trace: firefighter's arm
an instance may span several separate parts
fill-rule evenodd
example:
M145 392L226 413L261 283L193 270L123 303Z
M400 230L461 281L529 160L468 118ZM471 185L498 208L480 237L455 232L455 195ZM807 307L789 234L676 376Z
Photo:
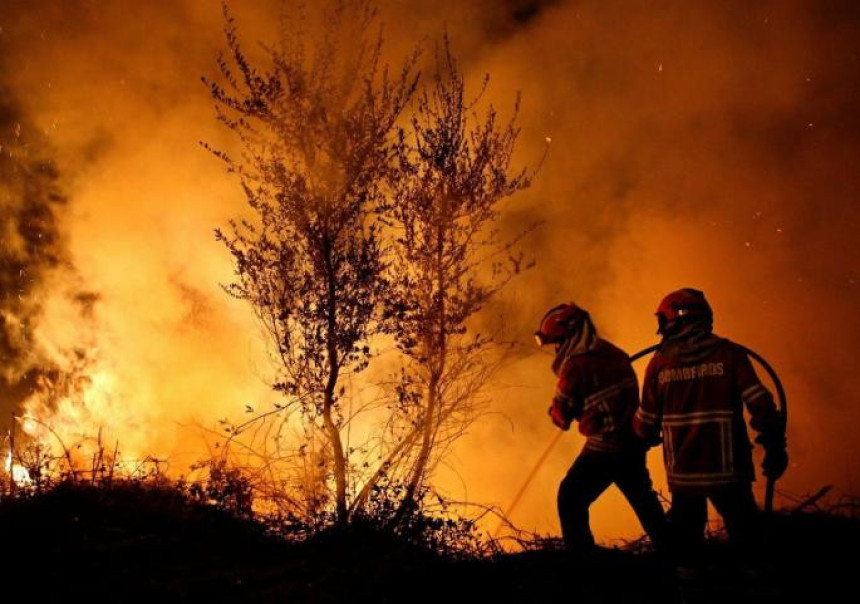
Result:
M562 430L568 430L573 420L581 418L583 402L581 394L579 381L572 371L562 371L549 411L553 423Z
M744 404L750 415L750 426L759 434L755 441L765 448L765 455L762 465L763 472L766 477L776 479L783 474L788 464L787 448L784 419L776 406L772 395L761 383L746 353L740 353L735 363L735 374L736 384Z
M662 403L659 397L657 386L657 355L650 362L646 371L641 401L633 419L633 428L637 435L649 446L655 446L661 442Z

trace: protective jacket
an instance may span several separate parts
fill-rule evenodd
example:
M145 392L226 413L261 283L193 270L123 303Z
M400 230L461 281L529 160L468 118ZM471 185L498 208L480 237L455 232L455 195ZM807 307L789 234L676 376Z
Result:
M653 357L646 371L641 404L634 417L634 430L648 442L656 445L662 434L664 458L669 489L674 492L693 494L705 492L712 487L754 480L752 448L743 414L744 405L750 413L750 427L764 434L781 430L780 416L771 395L760 382L745 351L731 341L706 333L690 339L677 341L667 340Z
M584 451L620 451L637 444L638 440L632 430L632 420L638 406L638 383L627 354L607 341L595 337L594 343L581 352L560 355L553 367L559 379L550 412L554 422L563 429L567 429L573 419L577 420L579 432L587 438Z

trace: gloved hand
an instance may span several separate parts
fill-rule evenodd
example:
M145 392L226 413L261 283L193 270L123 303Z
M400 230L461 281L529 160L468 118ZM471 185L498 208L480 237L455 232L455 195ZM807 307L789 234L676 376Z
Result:
M563 402L559 399L554 399L552 404L549 408L548 412L554 425L565 431L569 429L572 420L567 418L566 415Z
M788 465L788 456L786 447L784 445L781 447L774 447L766 449L762 465L763 475L769 479L776 480L780 478L786 470Z
M775 480L780 478L784 473L788 465L787 445L785 432L783 426L779 425L774 429L761 435L755 440L764 447L765 453L762 465L762 469L763 473L767 478Z

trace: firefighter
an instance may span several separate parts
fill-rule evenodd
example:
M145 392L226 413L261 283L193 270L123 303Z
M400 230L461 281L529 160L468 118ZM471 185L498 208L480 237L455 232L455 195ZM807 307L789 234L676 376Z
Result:
M643 527L657 549L663 548L666 533L664 512L655 492L646 465L646 447L633 431L632 420L639 403L638 383L627 354L599 336L588 313L572 303L557 305L546 313L535 336L539 346L554 345L556 353L552 368L558 379L556 392L548 412L555 426L566 431L575 419L578 423L578 430L587 438L583 448L560 484L557 502L565 548L579 554L594 549L595 543L589 525L589 507L612 483L616 484L633 508Z
M712 334L713 314L703 292L686 288L671 293L662 300L656 312L662 343L646 370L641 404L634 417L634 429L650 445L662 442L668 485L673 498L669 514L671 540L679 568L696 572L704 540L708 499L722 517L731 542L741 555L738 559L746 561L760 543L762 532L759 512L753 494L754 471L751 445L744 417L744 406L750 414L750 425L758 434L756 441L764 447L763 474L776 480L784 473L788 463L784 423L771 395L760 382L745 351L735 343Z

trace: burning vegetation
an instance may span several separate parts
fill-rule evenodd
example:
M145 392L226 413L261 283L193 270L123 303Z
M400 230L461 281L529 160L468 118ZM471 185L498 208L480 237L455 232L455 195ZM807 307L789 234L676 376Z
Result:
M0 408L5 412L0 424L5 427L2 445L7 488L13 491L17 483L38 486L57 472L73 472L90 461L95 434L86 434L87 430L111 423L110 414L117 410L109 402L112 376L100 367L92 317L99 296L82 287L69 253L67 235L60 227L68 210L68 201L50 146L8 90L0 87ZM67 341L49 338L41 327L50 312L74 323Z
M427 538L472 547L474 522L451 517L449 504L433 490L432 473L483 409L485 387L511 351L495 334L478 330L477 315L518 273L531 266L518 247L534 223L503 237L498 224L503 203L530 184L536 172L510 166L518 134L518 98L507 122L483 98L489 80L471 97L447 36L435 44L431 74L422 80L417 71L421 50L410 51L396 70L386 64L374 7L367 1L335 2L309 17L285 16L297 7L287 1L279 38L257 58L245 53L234 18L225 7L227 52L219 56L220 78L205 81L215 102L217 118L240 142L232 152L208 148L239 180L249 211L215 234L233 258L235 281L224 286L226 293L250 304L269 347L276 375L270 386L282 398L269 409L246 408L250 418L240 423L222 422L221 433L202 431L213 452L190 468L195 494L244 515L255 514L303 533L370 519L398 531L417 531ZM8 376L27 385L4 442L6 492L37 494L64 480L111 485L115 479L164 478L167 465L140 447L128 449L114 430L122 404L112 373L100 366L96 339L69 348L52 342L41 366L10 366ZM61 239L52 231L54 204L63 204L48 162L20 159L9 150L23 195L32 197L4 227L26 239L3 266L18 300L33 301L32 288L60 265ZM5 348L23 358L41 350L35 336L39 311L7 297ZM81 324L93 316L97 295L77 293Z

